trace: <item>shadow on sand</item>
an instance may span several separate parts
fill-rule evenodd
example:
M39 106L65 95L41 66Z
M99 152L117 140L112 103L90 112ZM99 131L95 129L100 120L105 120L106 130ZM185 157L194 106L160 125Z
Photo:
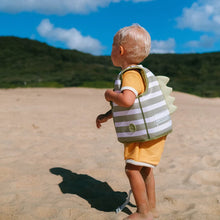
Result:
M78 174L66 169L58 167L49 169L52 174L53 174L62 176L63 180L59 185L60 189L63 193L75 194L88 201L89 204L94 208L101 211L110 212L115 211L117 207L121 205L126 200L127 194L126 192L116 192L109 186L107 182L102 182L88 175L84 174ZM130 209L126 208L122 211L128 214L131 214Z

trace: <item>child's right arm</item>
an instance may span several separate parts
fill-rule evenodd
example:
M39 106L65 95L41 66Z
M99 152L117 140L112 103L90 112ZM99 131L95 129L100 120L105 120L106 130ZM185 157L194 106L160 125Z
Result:
M110 110L104 114L97 115L99 116L96 118L96 124L97 128L100 128L101 127L101 123L103 123L107 121L112 118L112 110Z
M133 105L135 100L136 96L133 92L127 89L122 92L119 93L109 89L107 91L106 89L105 95L105 99L110 102L111 101L119 105L120 106L125 107L129 107Z

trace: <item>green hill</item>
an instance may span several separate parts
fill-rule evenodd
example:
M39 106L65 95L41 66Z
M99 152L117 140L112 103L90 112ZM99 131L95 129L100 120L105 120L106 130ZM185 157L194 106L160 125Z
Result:
M163 74L169 76L171 80L170 81L169 85L174 88L174 90L193 94L206 97L220 97L220 51L215 53L193 54L165 54L161 55L153 54L142 63L158 75Z
M98 88L113 87L113 81L120 70L112 65L110 56L95 56L74 50L65 50L52 47L34 40L24 39L13 37L0 37L0 88L31 87L94 87ZM207 97L213 97L220 96L220 53L191 54L152 54L142 63L157 75L168 75L171 79L169 85L173 87L175 91L180 91Z

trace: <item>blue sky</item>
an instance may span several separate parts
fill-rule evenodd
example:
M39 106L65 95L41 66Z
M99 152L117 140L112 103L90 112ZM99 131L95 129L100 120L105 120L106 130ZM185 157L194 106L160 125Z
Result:
M34 39L48 44L52 46L68 49L75 49L96 55L110 55L113 36L122 27L137 23L147 29L151 36L152 42L151 53L202 53L207 52L220 51L220 0L0 0L0 36L15 36L25 38Z

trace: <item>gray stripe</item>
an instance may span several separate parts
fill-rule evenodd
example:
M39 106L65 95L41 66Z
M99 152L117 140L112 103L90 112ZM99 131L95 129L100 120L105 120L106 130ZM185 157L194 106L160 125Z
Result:
M152 98L152 99L141 102L142 107L145 106L150 106L158 103L162 101L164 101L164 100L163 96L157 96L159 97Z
M170 133L171 131L172 133L172 127L167 127L169 128L165 129L161 132L161 131L153 133L150 134L151 139L152 138L155 138L162 135L160 134L164 134L161 136L164 136Z
M172 132L172 129L169 128L169 129L164 130L162 134L161 132L155 133L150 135L150 140L147 136L147 135L138 136L135 138L135 142L134 140L134 137L122 137L118 138L118 141L123 143L136 142L143 142L151 140L157 139L161 137L165 136Z
M139 114L129 115L120 116L116 117L114 116L114 121L116 122L131 121L136 120L144 118L143 117L142 113ZM149 111L144 113L145 118L148 118L154 116L154 115L162 112L163 111L167 110L167 107L166 106L162 106L162 107ZM114 113L112 114L114 115Z
M155 121L150 123L147 123L147 128L150 129L155 128L168 122L169 120L170 122L170 117L167 117L163 118L163 122L162 120Z
M123 137L119 137L121 138L118 138L118 142L119 141L123 143L125 143L134 142L134 137L125 137L127 138ZM145 141L147 140L147 136L146 135L142 135L142 136L135 137L135 142L140 142Z
M134 133L129 130L129 126L125 126L127 127L116 127L116 132L118 133L127 132ZM141 125L136 125L136 129L138 129L135 131L145 130L146 132L146 129L145 124L139 124Z
M114 121L117 122L131 121L136 120L144 118L143 117L142 113L138 114L130 115L126 116L122 116L114 117Z
M162 112L163 111L167 110L167 106L162 106L159 108L155 109L151 111L146 112L144 113L145 117L148 117L146 118L150 117L154 116L154 115Z
M166 122L170 121L170 117L168 116L166 117L165 117L157 121L154 121L150 123L146 123L148 129L156 128L161 125L165 124ZM122 126L120 127L115 127L117 133L118 132L130 132L129 127L130 126ZM143 130L147 129L146 128L144 122L143 124L135 125L136 129L136 131Z
M136 109L140 108L140 106L139 102L137 103L135 103L130 107L129 108L120 106L113 106L113 111L115 112L126 111L132 109ZM142 106L149 106L157 103L161 101L164 101L164 99L162 95L157 97L156 97L149 100L146 100L142 102Z

